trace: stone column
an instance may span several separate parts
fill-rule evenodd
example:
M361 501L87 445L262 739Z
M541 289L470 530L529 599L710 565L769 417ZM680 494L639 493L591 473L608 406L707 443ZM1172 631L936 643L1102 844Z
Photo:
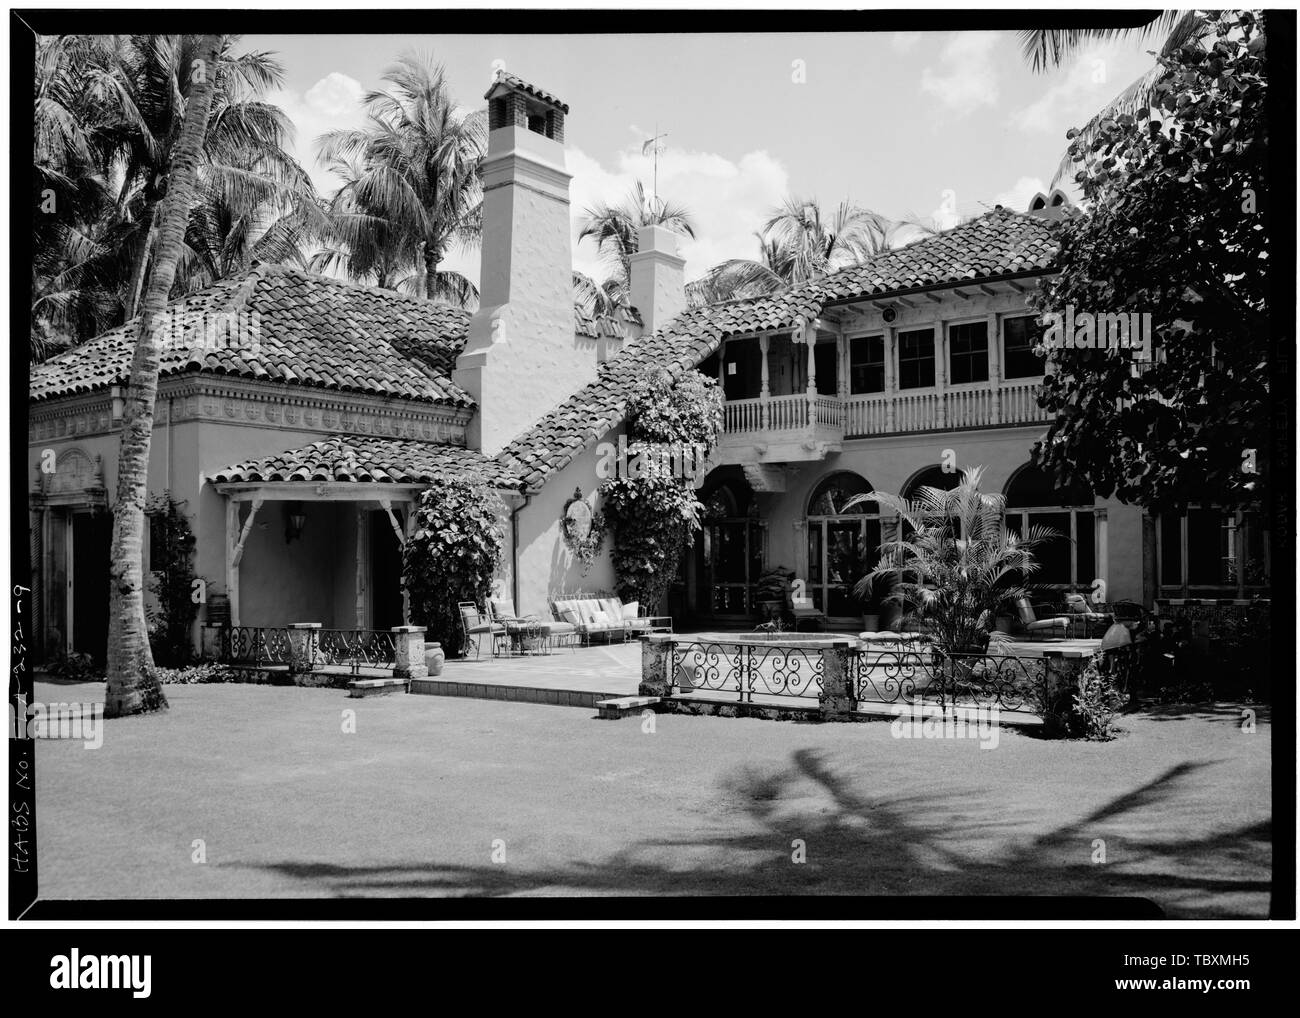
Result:
M767 333L759 336L759 343L761 355L761 377L760 398L761 428L764 433L768 432L770 425L770 408L769 404L770 396L769 371L768 355L769 351L769 338Z
M999 322L997 313L990 310L987 327L989 385L992 389L991 408L991 419L988 423L992 425L1001 424L1001 416L1002 344L999 332Z
M851 653L848 643L837 642L833 646L822 649L823 675L822 692L819 697L819 704L823 720L844 720L852 716L856 709L856 692L851 665Z
M640 696L666 697L671 695L673 678L669 673L671 658L670 650L672 646L671 637L658 634L653 634L642 638L642 675L638 690Z
M936 427L942 429L946 427L947 421L946 405L947 353L946 322L941 320L936 323L934 333L934 366L936 402Z
M290 624L287 628L290 645L290 661L289 670L290 674L308 674L317 668L317 651L319 640L319 630L323 627L320 622Z
M898 392L896 368L897 331L893 325L886 325L883 334L886 411L885 431L892 434L896 429L896 414L895 407Z
M400 626L390 628L394 635L395 655L394 678L423 679L429 675L425 661L425 626Z

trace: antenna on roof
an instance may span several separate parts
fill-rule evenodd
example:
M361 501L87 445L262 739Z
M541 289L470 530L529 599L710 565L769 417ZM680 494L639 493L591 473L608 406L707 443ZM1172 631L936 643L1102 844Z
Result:
M662 139L668 137L667 133L657 134L657 122L654 136L643 143L642 154L653 153L654 158L652 203L653 201L652 213L658 216L657 169L658 155L661 147L658 143Z

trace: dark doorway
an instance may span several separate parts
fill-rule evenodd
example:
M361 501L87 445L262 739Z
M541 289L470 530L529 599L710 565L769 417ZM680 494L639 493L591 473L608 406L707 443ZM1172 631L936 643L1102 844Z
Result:
M112 533L109 513L76 512L72 516L72 567L70 580L72 613L72 648L74 652L88 654L98 662L106 659L107 635L109 608L109 570Z
M371 569L370 581L372 628L383 631L404 624L401 580L402 574L401 548L387 513L382 510L369 512L369 546ZM394 509L400 526L404 524L403 513Z

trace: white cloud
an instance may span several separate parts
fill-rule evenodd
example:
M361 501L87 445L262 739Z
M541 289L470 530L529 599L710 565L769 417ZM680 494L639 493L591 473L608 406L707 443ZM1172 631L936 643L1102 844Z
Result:
M1026 212L1033 197L1040 192L1044 194L1049 193L1049 189L1045 181L1037 177L1021 176L1011 188L996 195L992 200L992 205L1000 205L1016 212Z
M719 154L667 148L660 153L658 171L659 195L686 207L694 218L696 239L682 238L678 246L686 262L686 279L695 279L714 264L729 258L755 258L759 248L753 235L790 189L786 168L766 151L749 152L735 162ZM577 224L588 208L599 202L622 202L639 179L650 192L654 173L652 155L642 156L639 142L618 153L615 166L609 169L579 149L568 150L568 168L574 176L571 185L571 206L575 243L572 260L576 269L601 280L609 273L590 240L576 244Z
M995 33L981 32L955 33L939 53L940 68L925 67L922 73L921 90L939 99L943 105L960 114L967 114L984 105L992 105L999 95L993 50L1002 36Z
M282 90L268 95L266 101L282 107L295 130L291 151L311 177L319 193L327 197L339 186L340 180L317 163L315 144L318 136L337 128L361 127L365 119L361 106L364 89L360 82L341 72L331 72L302 94Z
M1025 132L1053 132L1062 136L1069 127L1083 125L1126 85L1127 81L1113 81L1109 72L1120 52L1116 46L1094 48L1081 54L1072 65L1057 75L1057 79L1038 100L1014 112L1009 119L1011 125Z

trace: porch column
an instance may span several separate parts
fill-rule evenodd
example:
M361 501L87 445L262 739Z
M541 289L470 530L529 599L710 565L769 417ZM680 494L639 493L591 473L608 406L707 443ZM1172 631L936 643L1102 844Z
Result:
M764 432L768 431L770 425L769 412L769 400L770 396L768 356L769 344L769 337L766 333L759 335L759 343L761 354L761 376L760 399L761 427Z
M355 556L355 629L365 629L366 599L366 570L368 558L368 532L365 503L358 503L355 512L356 527Z
M946 377L947 357L946 322L939 320L935 326L934 349L936 407L936 426L940 429L945 428L947 423L946 404Z
M1114 598L1109 589L1108 518L1107 510L1103 508L1095 511L1096 525L1095 553L1097 561L1098 578L1102 580L1102 589L1104 593L1104 600L1113 602Z
M238 568L235 552L239 537L239 503L228 495L226 503L225 556L226 591L230 607L230 622L232 627L240 627Z
M1001 392L1002 370L1001 358L1002 346L998 329L999 325L998 315L990 310L987 327L988 339L988 361L989 383L992 389L991 404L991 417L990 424L997 425L1001 423Z
M815 402L817 394L815 358L816 332L815 324L811 321L806 321L803 326L803 335L807 350L807 409L808 417L807 424L810 437L816 426L816 413Z
M897 382L895 366L895 361L897 345L896 339L897 331L893 325L886 325L884 333L884 364L886 408L886 416L885 429L888 434L896 430L896 416L895 405L897 397Z
M418 502L413 500L406 504L405 529L405 541L411 540L416 528L416 513ZM401 582L403 609L403 620L407 625L411 624L410 597L405 581L404 570Z
M807 529L807 521L803 519L797 519L793 522L794 540L794 565L796 579L801 579L808 583L810 578L809 573Z

